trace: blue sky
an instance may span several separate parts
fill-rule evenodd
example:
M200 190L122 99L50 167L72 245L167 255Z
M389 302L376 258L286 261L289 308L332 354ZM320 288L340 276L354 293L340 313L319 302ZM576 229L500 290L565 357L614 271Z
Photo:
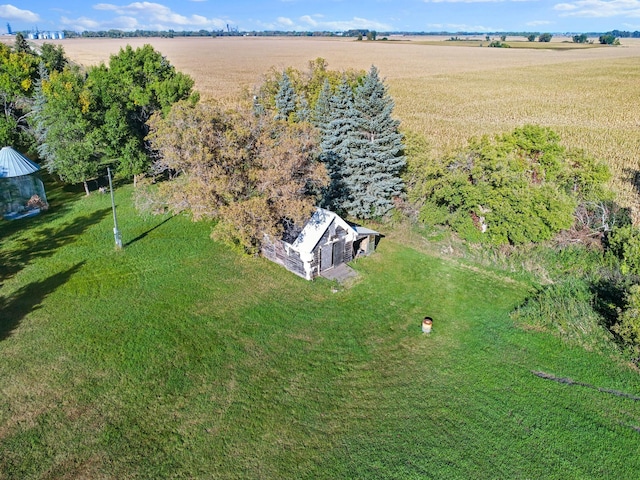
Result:
M480 32L501 31L578 32L620 30L640 30L640 0L262 0L160 0L153 2L116 1L103 3L81 0L23 0L10 4L0 4L0 32L6 31L6 22L10 23L13 30L72 30L76 31L117 29L128 30L142 29L153 30L212 30L225 29L228 24L242 31L257 30L340 31L359 28L381 31L476 31Z

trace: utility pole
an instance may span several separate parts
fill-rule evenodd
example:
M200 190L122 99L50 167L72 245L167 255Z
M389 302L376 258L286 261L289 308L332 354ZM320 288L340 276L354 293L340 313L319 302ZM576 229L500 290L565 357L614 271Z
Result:
M115 243L117 249L122 249L122 239L121 234L118 228L114 195L112 183L112 179L110 169L110 167L107 167L110 191L114 223L114 230L113 228L114 233Z

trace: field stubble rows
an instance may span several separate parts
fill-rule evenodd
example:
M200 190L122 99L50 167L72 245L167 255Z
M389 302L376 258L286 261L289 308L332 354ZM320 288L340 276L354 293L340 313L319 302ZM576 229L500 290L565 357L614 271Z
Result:
M68 57L83 65L92 65L105 61L127 43L135 48L149 42L180 70L191 75L203 97L233 103L242 92L260 83L264 73L273 67L279 70L291 66L304 70L309 60L319 57L326 59L331 69L367 69L374 63L386 79L396 103L396 114L405 129L426 135L434 156L446 154L464 145L471 136L504 132L527 123L549 126L558 132L567 146L586 150L592 156L605 160L611 167L614 176L612 184L622 205L634 207L636 219L640 219L640 203L634 183L639 170L640 138L640 41L625 38L621 47L567 50L513 49L426 45L415 42L358 42L351 39L235 37L231 38L158 39L70 39L62 42Z

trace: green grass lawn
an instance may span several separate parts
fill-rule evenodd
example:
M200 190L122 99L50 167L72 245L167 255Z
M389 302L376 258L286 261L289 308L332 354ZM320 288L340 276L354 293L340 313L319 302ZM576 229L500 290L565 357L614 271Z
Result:
M614 359L568 346L550 335L516 327L508 315L529 293L526 285L421 253L384 238L375 254L352 265L361 275L351 288L340 288L326 280L307 282L262 258L244 257L209 239L211 226L181 217L138 217L131 206L131 187L121 187L116 194L125 250L115 251L109 196L96 194L86 199L73 192L51 192L53 208L41 216L0 225L0 478L238 478L637 478L640 467L640 401L589 388L542 379L533 370L633 395L640 396L640 376ZM432 335L422 335L419 323L425 314L435 318Z

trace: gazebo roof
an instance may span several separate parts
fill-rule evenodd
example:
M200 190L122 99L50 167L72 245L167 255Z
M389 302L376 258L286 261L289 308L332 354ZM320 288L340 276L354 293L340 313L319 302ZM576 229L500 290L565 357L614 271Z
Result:
M40 166L15 150L11 147L7 146L0 149L0 178L5 178L21 176L30 174L39 170Z

